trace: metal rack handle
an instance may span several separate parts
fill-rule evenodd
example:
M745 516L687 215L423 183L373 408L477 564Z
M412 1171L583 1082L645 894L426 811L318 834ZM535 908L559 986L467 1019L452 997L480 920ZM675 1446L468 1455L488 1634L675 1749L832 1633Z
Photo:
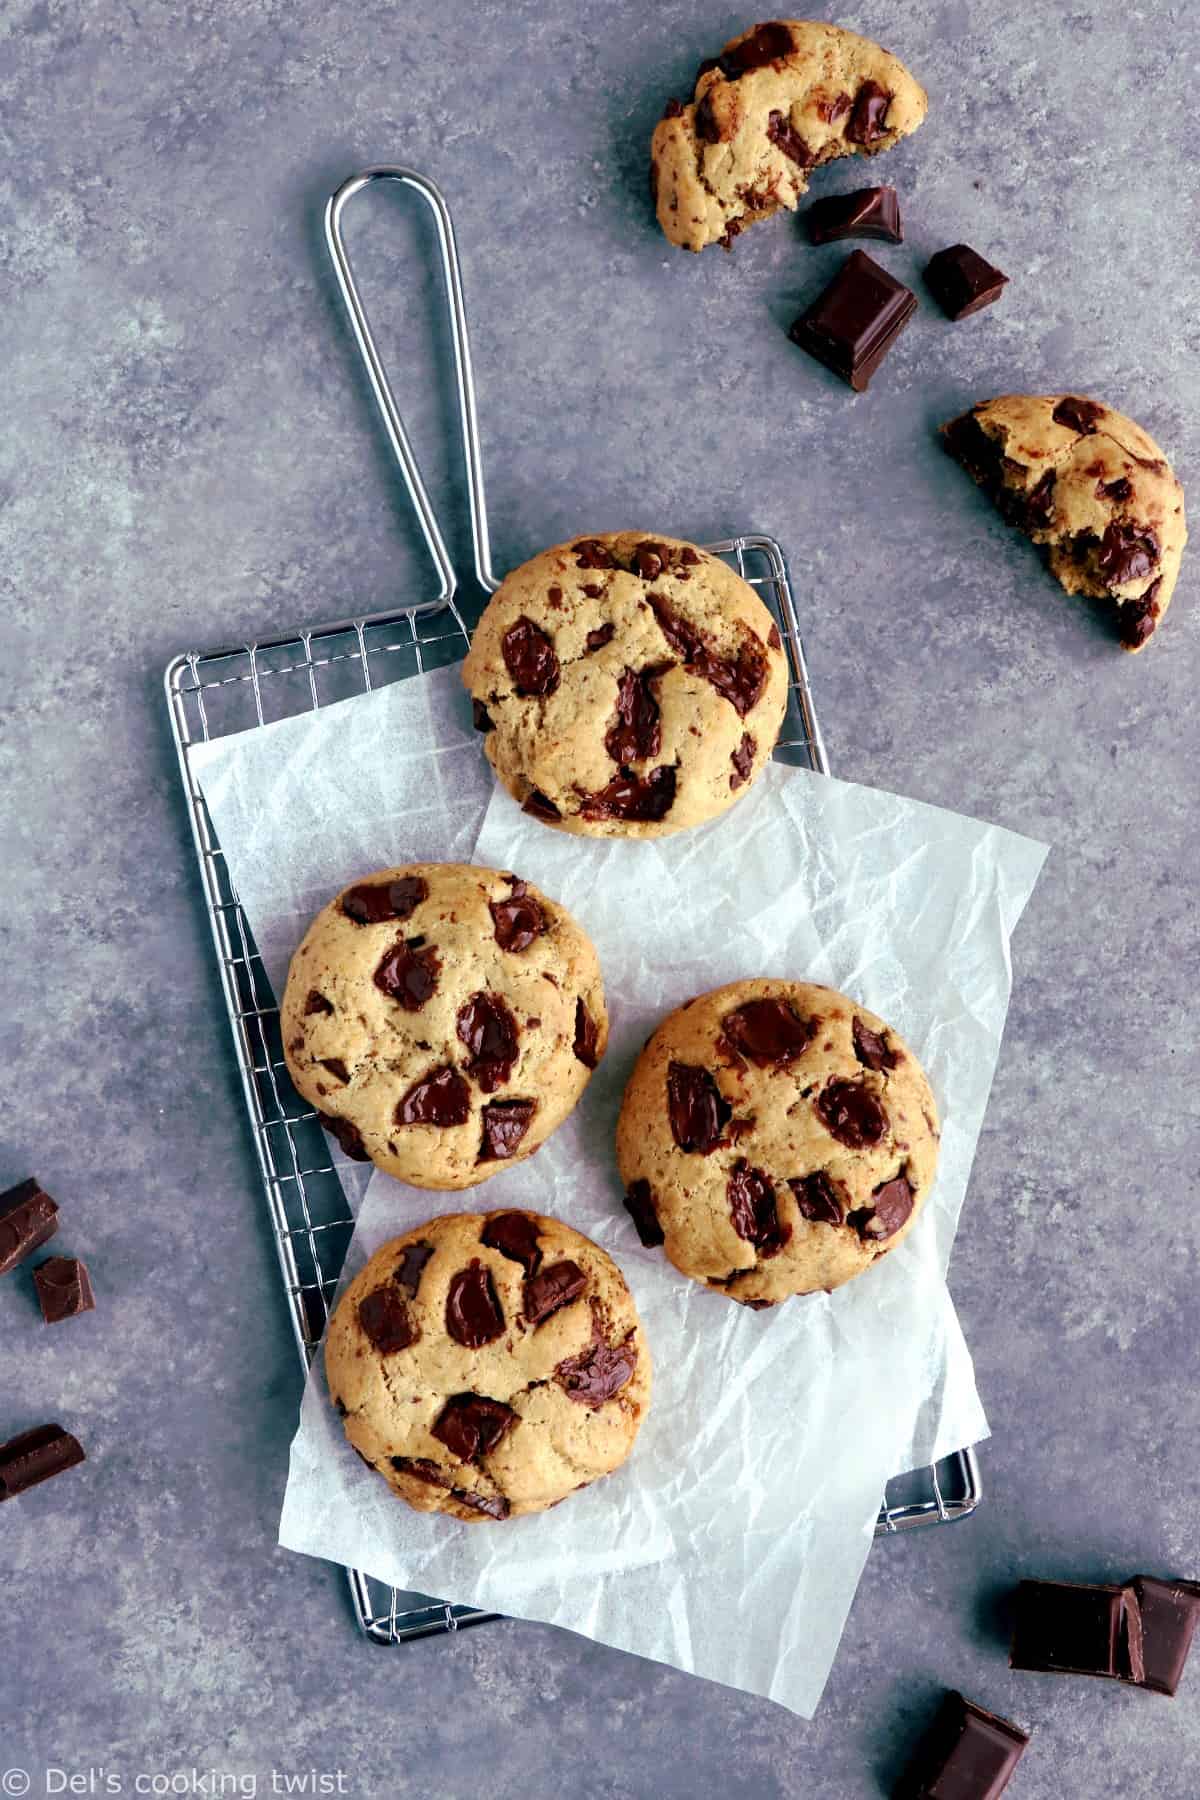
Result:
M476 578L489 595L499 584L492 567L474 381L459 255L452 220L445 198L433 180L402 166L383 165L362 171L342 183L326 204L324 219L326 244L380 414L440 581L437 603L449 601L457 591L458 579L356 284L342 230L342 215L351 198L376 181L397 182L415 191L429 208L435 221L450 319L461 430L468 487Z

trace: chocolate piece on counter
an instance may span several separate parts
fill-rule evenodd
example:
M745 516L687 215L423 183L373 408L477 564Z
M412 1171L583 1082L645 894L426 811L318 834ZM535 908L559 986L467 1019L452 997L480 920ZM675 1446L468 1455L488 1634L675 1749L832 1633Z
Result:
M860 189L848 194L834 195L817 201L808 209L806 217L809 239L815 245L852 237L863 237L882 240L897 244L904 241L895 187L885 185Z
M796 344L845 380L857 392L865 391L885 356L917 308L916 296L862 251L854 251L815 303L794 321L788 334Z
M1010 1721L984 1710L952 1690L946 1696L940 1712L913 1765L895 1791L895 1800L999 1800L1029 1742L1029 1736Z
M1020 1583L1015 1595L1015 1618L1009 1666L1035 1672L1057 1672L1116 1678L1129 1670L1131 1662L1125 1590L1115 1585L1087 1585L1027 1580Z
M925 268L925 283L950 320L957 321L976 313L997 300L1009 278L965 244L957 244L936 253Z
M56 1323L94 1309L94 1294L86 1265L79 1259L62 1256L55 1256L38 1265L33 1272L39 1302L45 1323Z
M0 1503L86 1460L85 1453L77 1440L57 1424L48 1424L30 1430L0 1445Z
M0 1195L0 1275L9 1272L50 1239L58 1230L58 1208L52 1198L42 1190L36 1179L30 1177Z
M1127 1608L1140 1622L1140 1658L1131 1657L1129 1672L1123 1672L1123 1680L1172 1697L1176 1692L1200 1616L1200 1589L1194 1584L1137 1576L1125 1587ZM1132 1647L1135 1634L1131 1629L1130 1639Z

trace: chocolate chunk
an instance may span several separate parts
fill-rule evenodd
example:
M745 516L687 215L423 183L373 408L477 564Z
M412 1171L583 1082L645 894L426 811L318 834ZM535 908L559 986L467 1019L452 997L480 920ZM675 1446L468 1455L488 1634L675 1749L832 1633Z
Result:
M58 1206L31 1176L0 1195L0 1274L8 1273L49 1240L58 1230Z
M396 1353L410 1346L418 1340L420 1334L404 1300L393 1283L373 1291L365 1297L358 1307L358 1317L361 1328L373 1347L385 1355Z
M550 695L559 687L560 665L551 640L544 630L524 614L504 634L501 647L504 660L518 694L527 697Z
M332 1396L332 1402L339 1418L344 1419L349 1416L349 1410L343 1401L337 1396Z
M1200 1616L1200 1589L1195 1585L1137 1576L1125 1588L1127 1616L1138 1618L1141 1630L1129 1632L1131 1646L1140 1639L1140 1657L1131 1657L1123 1678L1137 1685L1171 1696L1176 1693Z
M508 1519L511 1510L510 1503L504 1496L453 1488L451 1492L454 1499L480 1513L497 1520Z
M1141 597L1119 602L1117 616L1119 638L1124 645L1135 650L1152 635L1160 615L1156 597L1162 581L1161 575L1151 585Z
M541 935L546 927L545 913L539 902L530 894L514 890L510 898L489 902L496 942L503 950L514 953L522 952Z
M85 1454L77 1439L57 1424L47 1424L22 1433L0 1445L0 1502L12 1498L84 1461Z
M697 139L705 143L715 144L721 141L721 128L713 107L711 94L706 93L696 106L694 117L694 128Z
M472 699L473 726L476 731L486 734L494 728L494 723L490 717L485 704L477 699Z
M774 1185L765 1171L752 1167L742 1158L735 1165L727 1180L727 1195L733 1227L740 1237L754 1245L763 1259L777 1255L790 1238L791 1228L780 1224L778 1220Z
M1029 1735L1008 1720L987 1711L964 1698L959 1692L950 1691L910 1770L896 1791L896 1800L1000 1800L1029 1741Z
M634 1224L641 1242L646 1247L653 1247L664 1244L664 1234L657 1218L653 1193L649 1181L637 1178L630 1186L624 1198L624 1204Z
M524 1284L524 1315L530 1327L536 1327L564 1306L573 1302L584 1292L587 1280L584 1270L572 1260L564 1260L545 1267L535 1274L526 1277Z
M335 1011L332 1003L323 995L315 990L311 990L307 997L304 1009L304 1016L308 1016L324 1014L331 1014Z
M636 571L640 578L647 581L656 579L670 563L670 549L665 543L648 540L644 540L635 547L634 560Z
M408 919L419 905L428 897L428 885L423 877L407 876L388 883L362 883L348 890L341 898L341 911L354 922L361 925Z
M490 1453L516 1421L517 1415L505 1404L485 1396L467 1393L454 1396L448 1401L431 1428L431 1433L462 1461L471 1462Z
M538 1244L539 1227L535 1219L520 1211L500 1214L488 1220L481 1237L481 1243L497 1250L507 1258L520 1263L528 1274L534 1273L540 1265L542 1254Z
M425 1483L443 1490L449 1489L450 1485L445 1472L438 1464L429 1459L392 1456L389 1461L393 1469ZM375 1467L368 1462L368 1466Z
M852 104L852 97L844 91L832 100L822 99L817 102L817 113L825 123L835 123L849 112Z
M958 321L974 314L998 300L1009 278L965 244L956 244L936 253L925 268L925 282L934 298L951 321Z
M723 1037L736 1051L760 1067L784 1067L801 1055L812 1041L817 1028L815 1021L803 1019L787 1001L775 998L762 998L749 1001L725 1016L722 1023Z
M599 1059L598 1050L598 1029L595 1021L587 1010L582 998L577 998L573 1052L576 1058L586 1067L595 1070Z
M889 1048L885 1035L873 1031L860 1016L855 1015L852 1026L852 1036L856 1058L861 1065L876 1072L886 1069L890 1070L896 1067L899 1060L898 1054Z
M414 1084L397 1105L394 1118L397 1125L427 1125L450 1127L465 1124L470 1114L470 1090L462 1075L451 1066L445 1065Z
M1000 442L985 431L974 413L967 413L951 421L942 429L943 447L994 500L1002 488L1004 473L1004 457Z
M686 667L710 682L735 708L742 718L756 704L766 683L768 667L766 653L758 639L748 629L734 660L719 656L711 647L705 635L688 621L661 596L651 595L648 602L670 646L684 659Z
M323 1128L335 1137L343 1151L348 1157L358 1161L367 1161L371 1159L358 1127L348 1119L318 1112L317 1116Z
M729 779L730 791L735 791L748 780L753 766L753 759L757 748L755 738L749 733L744 733L739 745L731 754L730 758L734 772Z
M495 1290L490 1271L476 1259L452 1277L448 1290L446 1308L446 1327L449 1335L458 1343L469 1348L479 1348L502 1335L505 1324L503 1312Z
M675 800L677 774L674 765L663 765L651 771L644 779L628 769L622 769L603 789L583 794L579 813L588 820L619 819L635 822L660 822L670 810Z
M886 1114L874 1093L859 1082L836 1077L828 1083L816 1101L816 1111L830 1134L848 1148L858 1149L881 1142L887 1128Z
M1048 527L1053 519L1056 472L1052 469L1046 471L1024 498L1024 517L1011 522L1020 523L1027 532Z
M578 568L595 570L610 569L615 566L613 558L608 548L598 539L580 539L572 547L576 555L576 564Z
M1160 553L1159 540L1152 528L1112 521L1103 534L1097 560L1101 571L1113 587L1146 578L1157 565Z
M44 1321L48 1323L56 1323L94 1309L94 1295L87 1266L79 1259L55 1255L34 1269L34 1281Z
M1063 397L1053 410L1052 420L1083 435L1093 435L1104 413L1103 406L1088 399L1069 395Z
M535 1100L513 1099L493 1102L483 1108L481 1147L476 1162L509 1159L515 1154L528 1130L536 1108Z
M493 1092L509 1080L519 1054L517 1021L501 995L484 991L471 996L458 1011L456 1021L457 1036L469 1052L470 1059L466 1065L466 1072L486 1094Z
M845 135L848 140L863 146L873 145L886 134L886 116L893 96L872 79L861 84L855 97L849 120L845 128Z
M911 1214L914 1202L914 1192L906 1176L900 1175L873 1190L871 1207L851 1211L846 1222L853 1227L864 1241L883 1241L895 1235L906 1222Z
M522 810L529 815L546 820L557 820L562 816L556 804L539 790L533 789L522 804Z
M1099 479L1095 490L1097 497L1107 499L1117 504L1123 504L1131 498L1133 490L1131 481L1126 477L1121 477L1108 482Z
M327 1070L338 1081L345 1086L350 1080L350 1073L344 1061L338 1058L330 1058L328 1059L317 1059L319 1066Z
M856 392L863 392L917 307L916 296L862 251L855 251L816 301L792 323L789 334L794 342L846 381Z
M434 1246L428 1243L419 1243L405 1248L399 1264L393 1274L393 1282L404 1291L410 1299L415 1297L426 1265L434 1253Z
M825 1170L818 1170L804 1177L790 1178L788 1184L792 1191L801 1216L809 1221L836 1225L842 1222L842 1207L834 1183Z
M756 25L752 33L739 44L701 65L700 74L715 66L730 81L736 80L746 73L782 59L791 54L795 46L792 34L786 23L776 21Z
M771 648L777 651L782 651L782 641L778 627L775 623L772 623L769 630L768 637L768 642Z
M589 654L601 648L611 641L615 632L615 626L611 621L593 630L588 632L585 639L585 649Z
M636 1366L637 1352L632 1337L620 1345L612 1346L600 1339L576 1356L563 1360L555 1370L555 1378L572 1401L591 1408L597 1408L612 1399L627 1384Z
M662 663L638 670L626 668L619 680L615 712L605 736L605 748L614 761L623 766L656 756L661 748L661 715L653 684L674 664Z
M676 98L669 98L660 117L664 119L671 119L681 116L684 110L682 103Z
M706 1069L673 1061L669 1065L667 1084L668 1112L675 1143L685 1152L710 1154L718 1145L733 1110L721 1094L713 1077Z
M864 188L849 194L835 195L819 200L809 207L806 216L809 239L815 245L855 237L872 238L897 244L904 241L896 191L891 185Z
M648 602L662 631L670 646L689 666L707 647L707 642L703 634L687 620L667 601L660 595L649 595Z
M1015 1620L1010 1655L1010 1667L1038 1672L1063 1672L1114 1678L1121 1674L1121 1645L1125 1630L1126 1601L1122 1588L1110 1585L1097 1586L1028 1580L1019 1583L1014 1602Z
M807 169L815 163L816 155L790 121L787 115L781 111L774 110L769 113L767 128L768 139L799 167Z

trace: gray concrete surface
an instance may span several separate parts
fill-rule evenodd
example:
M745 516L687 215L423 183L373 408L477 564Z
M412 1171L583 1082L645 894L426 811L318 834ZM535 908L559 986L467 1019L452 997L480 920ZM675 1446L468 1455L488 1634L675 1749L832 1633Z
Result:
M270 1790L269 1771L345 1773L344 1792L370 1796L877 1796L886 1790L940 1686L949 1683L1036 1728L1014 1797L1195 1796L1200 1778L1200 1666L1175 1702L1095 1684L1012 1675L1005 1666L999 1598L1019 1574L1116 1577L1138 1568L1199 1574L1195 967L1197 578L1190 562L1162 637L1134 661L1057 589L934 445L934 423L993 391L1068 387L1101 395L1145 421L1188 479L1197 471L1197 192L1191 156L1200 19L1187 4L898 3L839 15L904 54L933 97L928 125L889 160L910 235L881 258L906 279L941 245L966 238L1013 277L999 308L954 328L925 307L866 398L856 399L788 344L781 326L838 262L781 219L697 260L666 247L645 204L644 144L664 99L750 15L699 3L191 1L5 0L0 6L0 629L3 633L4 1102L0 1186L34 1168L67 1208L62 1243L89 1256L100 1300L95 1315L44 1335L23 1279L0 1291L0 1436L57 1415L89 1444L88 1467L5 1508L0 1522L0 1761L53 1792L46 1766L117 1777L214 1770ZM273 1548L298 1382L179 803L158 681L171 652L418 596L425 578L321 259L319 203L355 166L395 158L426 168L452 197L472 308L499 567L571 531L637 522L704 538L751 526L778 533L790 554L836 770L1045 836L1056 848L1017 940L1013 1013L951 1277L994 1428L986 1505L972 1524L876 1548L816 1722L543 1628L507 1623L389 1653L355 1638L339 1574ZM446 470L447 388L427 380L434 287L404 256L427 246L386 199L356 215L354 235L434 486ZM463 494L452 480L451 519L463 544ZM839 168L820 191L858 184Z

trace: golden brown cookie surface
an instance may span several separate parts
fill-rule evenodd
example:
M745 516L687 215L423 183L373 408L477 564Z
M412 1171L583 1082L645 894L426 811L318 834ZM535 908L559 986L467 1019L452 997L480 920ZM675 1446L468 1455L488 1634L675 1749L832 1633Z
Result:
M629 1209L644 1243L662 1243L670 1260L684 1273L752 1306L770 1305L795 1294L835 1288L868 1268L908 1234L933 1184L939 1140L936 1106L926 1078L912 1051L882 1020L835 990L806 983L767 978L737 982L698 997L663 1020L643 1050L625 1092L617 1133L618 1160Z
M671 102L654 132L651 149L651 178L659 223L670 242L697 252L714 243L729 244L747 226L783 208L794 210L814 167L838 157L882 152L920 126L927 109L927 95L901 61L870 40L842 28L818 22L787 20L759 24L727 43L720 55L701 65L691 103Z
M600 968L590 940L568 911L511 874L467 865L415 864L378 872L342 891L314 920L292 960L280 1016L286 1060L291 1079L347 1151L416 1186L441 1189L467 1188L533 1153L574 1107L607 1043L608 1027Z
M787 660L777 624L754 590L721 560L683 541L634 531L576 539L538 554L507 577L484 611L462 670L489 759L504 786L534 815L566 831L593 836L660 837L717 816L746 792L770 759L787 704Z
M560 1222L528 1211L440 1216L382 1246L345 1292L330 1323L325 1354L327 1383L351 1444L410 1506L475 1522L539 1512L625 1462L650 1402L650 1356L633 1301L620 1270L595 1243Z
M1159 445L1136 422L1102 403L1077 394L1009 395L981 403L943 427L944 446L993 500L1006 520L1045 548L1050 568L1067 592L1112 601L1120 643L1131 652L1141 649L1160 624L1174 592L1187 535L1183 491Z

